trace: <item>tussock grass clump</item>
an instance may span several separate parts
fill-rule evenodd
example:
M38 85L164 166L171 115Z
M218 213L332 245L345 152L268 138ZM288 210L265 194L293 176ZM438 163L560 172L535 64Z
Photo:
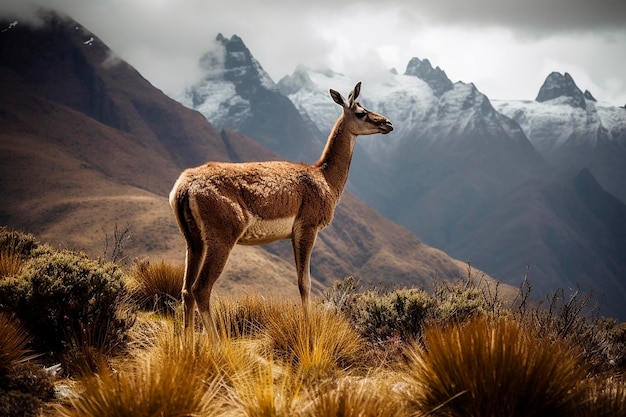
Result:
M60 416L71 417L91 417L109 415L132 416L176 416L219 415L223 410L224 405L220 391L223 374L214 356L219 347L209 345L208 338L177 331L175 322L169 321L164 323L160 330L144 348L139 350L129 359L123 360L115 365L116 372L104 366L95 376L84 378L78 382L77 395L69 398L66 404L59 406L57 410Z
M33 362L35 356L28 346L30 337L12 317L6 314L0 313L0 416L34 416L38 415L42 406L42 402L51 400L53 396L53 385L48 375L41 366Z
M0 313L0 376L4 375L17 365L28 360L33 358L32 352L29 348L30 336L21 328L13 317L4 313Z
M58 408L59 416L70 417L93 417L109 415L143 417L168 416L217 415L222 409L222 403L216 400L219 389L219 378L204 378L195 367L197 363L192 359L193 351L183 360L177 360L176 356L161 359L151 358L130 363L117 373L106 370L82 382L80 386L80 395L70 398L68 404Z
M387 381L372 377L362 378L344 377L335 382L325 384L314 390L316 395L302 411L301 416L306 417L329 416L356 417L397 417L409 415L405 402L399 394L393 390Z
M620 378L610 378L605 380L596 378L584 382L581 388L583 397L581 401L581 405L576 411L575 417L600 417L621 416L626 415L626 381L623 376Z
M331 310L322 308L311 308L307 316L300 306L292 303L283 302L273 310L266 331L277 357L293 361L304 374L314 377L326 375L338 368L346 368L359 363L362 359L364 341L343 316Z
M300 396L303 385L303 381L300 373L294 372L288 367L283 369L271 359L257 362L244 371L233 374L231 378L231 388L228 395L229 401L235 405L236 414L254 417L260 417L295 416L299 407Z
M22 255L18 253L13 248L3 249L0 249L0 279L5 277L9 277L19 275L22 271L25 262Z
M230 297L215 297L215 301L212 305L213 308L212 312L218 331L222 338L248 338L261 336L267 328L268 324L272 318L285 303L270 299L267 299L259 295L247 294L235 299Z
M408 360L407 372L412 400L421 412L436 410L435 415L454 416L492 416L535 415L570 416L579 400L577 386L585 374L574 351L563 342L546 340L535 336L533 332L512 320L504 318L492 321L485 318L474 318L462 324L443 327L439 326L427 328L424 333L425 348L414 344L407 352Z
M174 264L163 260L155 263L152 263L147 260L143 260L135 263L127 279L129 290L139 307L146 310L152 310L164 314L173 315L181 299L181 293L183 284L185 268L183 264Z

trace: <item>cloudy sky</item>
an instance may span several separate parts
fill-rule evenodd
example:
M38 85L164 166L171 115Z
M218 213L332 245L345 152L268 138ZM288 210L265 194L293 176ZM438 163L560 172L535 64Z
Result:
M198 76L197 59L209 48L218 33L228 37L236 34L241 37L255 57L276 82L302 64L313 67L325 66L356 78L373 80L393 67L403 73L411 57L428 58L434 66L440 66L452 81L472 82L492 99L534 99L546 76L552 71L569 72L582 90L589 89L598 100L617 105L626 105L626 0L360 0L325 0L305 1L281 0L33 0L68 14L98 36L120 56L136 68L152 83L166 92L173 92L193 82ZM0 6L0 15L16 14L23 19L32 9L27 0L3 0Z

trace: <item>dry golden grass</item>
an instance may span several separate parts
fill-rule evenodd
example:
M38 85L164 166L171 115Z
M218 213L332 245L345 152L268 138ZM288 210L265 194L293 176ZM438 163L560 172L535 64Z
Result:
M576 410L575 416L580 417L601 417L622 416L626 415L626 380L623 375L622 377L605 379L599 378L594 378L583 382L581 387L582 393L581 407Z
M105 368L93 377L84 378L79 384L78 395L69 399L68 403L58 407L58 415L69 417L79 417L112 415L145 416L157 416L214 415L222 410L224 405L221 400L220 394L222 374L213 358L213 349L204 338L194 338L189 334L185 335L175 331L173 323L167 322L152 342L152 346L135 353L135 357L119 361L115 367L116 371Z
M32 351L27 347L30 340L30 336L19 325L12 316L4 313L0 313L0 375L8 371L20 363L30 360L35 356Z
M304 408L300 414L304 417L331 416L354 417L392 417L409 416L409 411L406 402L398 392L394 391L393 386L389 380L375 376L369 376L364 378L344 377L315 389L315 396Z
M532 415L569 416L579 400L577 386L586 374L575 352L562 342L543 339L535 336L531 330L510 319L505 318L492 321L482 318L474 318L463 324L432 327L424 331L425 348L415 345L407 351L409 362L407 370L410 398L421 412L437 411L434 415L455 416L495 416Z
M351 368L361 362L365 341L354 329L345 317L330 309L318 308L312 308L307 316L299 305L282 302L272 311L267 330L267 335L271 342L273 350L277 356L295 364L304 375L315 378L329 375L335 370Z
M24 260L21 254L16 252L12 247L0 249L0 278L14 276L20 274L23 268L24 264Z
M57 415L64 417L115 415L152 416L158 415L193 416L312 417L317 416L401 417L433 415L450 416L539 415L598 416L623 414L626 395L623 380L587 379L574 351L561 342L548 342L535 336L532 331L511 319L471 319L462 324L434 325L424 331L423 345L410 346L402 357L374 366L363 360L365 344L343 317L320 306L315 306L307 318L297 303L250 296L215 300L214 311L221 337L220 343L211 343L204 333L183 331L180 317L143 313L138 320L127 354L109 362L109 367L101 367L96 375L79 377L75 394L56 408Z
M168 314L172 314L180 301L184 275L184 265L168 262L163 260L154 263L144 260L134 264L128 276L127 283L131 293L140 307L149 310L156 310L162 313Z

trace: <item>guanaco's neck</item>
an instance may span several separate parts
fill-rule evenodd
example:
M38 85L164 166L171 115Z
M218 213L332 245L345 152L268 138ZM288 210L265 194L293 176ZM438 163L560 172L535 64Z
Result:
M347 131L344 125L344 117L342 114L335 124L330 134L324 150L320 158L316 163L315 166L320 168L327 182L337 197L338 199L341 194L347 180L350 165L357 136Z

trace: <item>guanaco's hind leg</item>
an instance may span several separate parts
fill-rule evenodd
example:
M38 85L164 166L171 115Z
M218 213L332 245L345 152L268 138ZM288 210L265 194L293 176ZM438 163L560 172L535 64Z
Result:
M191 291L192 286L194 283L198 274L198 269L201 253L198 255L198 250L188 246L186 254L185 272L182 291L183 307L184 329L194 331L195 300Z
M205 244L198 273L195 281L191 287L191 293L199 311L204 327L211 341L219 341L218 332L211 314L210 299L213 286L221 274L224 268L235 243L233 242L226 243L217 241L213 241L210 245Z

